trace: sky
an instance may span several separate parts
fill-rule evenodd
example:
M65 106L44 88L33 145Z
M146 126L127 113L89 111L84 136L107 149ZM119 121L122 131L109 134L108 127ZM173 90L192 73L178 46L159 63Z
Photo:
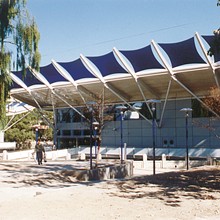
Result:
M150 44L152 39L158 43L173 43L182 41L192 37L197 32L201 35L211 35L213 31L220 27L220 7L217 7L217 0L27 0L27 7L31 15L34 17L41 35L40 44L41 62L40 66L44 66L50 64L52 59L58 62L68 62L78 59L81 53L85 56L100 56L109 53L115 47L119 50L135 50L146 46Z

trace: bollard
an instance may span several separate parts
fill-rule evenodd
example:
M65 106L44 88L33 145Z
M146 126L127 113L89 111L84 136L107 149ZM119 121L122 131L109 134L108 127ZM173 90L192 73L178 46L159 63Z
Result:
M85 153L81 153L80 156L80 160L86 160L86 156Z
M56 151L52 151L52 160L56 160L57 158L57 152Z
M103 179L106 180L110 179L110 167L106 167L106 171L105 171Z
M71 155L72 154L68 153L66 155L66 160L70 160L71 159Z
M4 150L3 153L3 160L7 160L8 158L8 154L7 150Z
M97 160L99 161L102 160L102 155L99 153L97 156Z
M209 156L207 158L207 163L208 165L212 165L213 161L212 163L212 158L213 157Z
M143 168L146 169L147 167L147 154L143 154Z
M166 166L166 155L164 154L162 154L162 168L165 168Z
M123 153L124 157L123 159L124 161L127 160L127 143L124 143L124 155Z
M32 156L32 152L28 152L28 160L31 160L33 155Z

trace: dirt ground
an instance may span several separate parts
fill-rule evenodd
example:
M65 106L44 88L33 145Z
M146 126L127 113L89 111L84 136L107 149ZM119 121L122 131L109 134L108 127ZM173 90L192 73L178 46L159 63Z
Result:
M66 220L70 219L91 220L95 220L99 219L106 220L118 219L135 220L145 219L164 220L201 220L206 219L215 220L220 219L220 167L202 167L185 171L178 171L156 174L155 176L149 175L143 175L124 180L116 180L96 182L79 182L73 177L66 174L65 170L71 170L71 164L54 164L50 163L40 166L33 164L18 162L20 163L0 163L0 220L41 219Z

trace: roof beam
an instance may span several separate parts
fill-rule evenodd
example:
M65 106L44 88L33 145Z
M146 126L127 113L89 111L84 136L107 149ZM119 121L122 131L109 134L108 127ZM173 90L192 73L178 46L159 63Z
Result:
M204 46L200 37L198 33L197 34L197 31L195 35L198 42L207 61L207 62L210 66L212 70L215 81L218 88L220 88L219 83L217 77L215 73L215 68L212 63L210 59L207 55L207 51Z
M62 97L58 94L57 94L52 86L42 74L33 69L30 66L28 67L30 71L37 79L43 83L50 89L51 93L61 100L76 112L82 117L86 119L86 117L74 107L69 103L68 104L68 100L67 102L64 97Z
M91 61L88 60L85 56L81 54L80 57L82 60L82 61L92 74L100 80L106 88L107 88L118 97L121 99L122 98L124 100L128 100L131 98L126 94L122 93L122 92L115 88L111 85L109 84L111 83L107 83L103 77L100 72L99 72L92 66Z
M113 51L116 55L125 68L131 75L135 81L140 92L146 104L148 109L152 116L153 114L148 102L147 103L147 99L142 89L142 87L146 88L149 92L158 98L158 94L157 94L150 88L139 78L138 77L135 72L133 67L129 66L128 64L119 51L118 51L114 46Z
M171 86L172 81L172 77L169 82L167 90L165 99L162 111L159 124L159 127L161 127L164 114L164 113L166 106L169 94Z
M135 81L139 89L142 96L146 103L147 100L141 87L142 86L146 88L149 92L157 98L159 99L159 98L158 94L154 91L141 80L137 75L133 68L131 68L121 54L120 51L116 50L118 49L114 47L113 50L113 51L116 55L125 68L131 75Z
M122 101L128 105L132 110L137 111L137 109L131 105L130 104L127 100L129 100L129 97L124 95L110 84L106 82L104 78L103 77L100 72L99 72L92 66L90 62L86 57L81 54L80 57L82 60L82 61L86 66L92 73L94 75L102 82L104 86L120 99ZM146 120L150 123L153 123L148 119L144 116L144 115L139 112L140 115Z
M56 61L53 60L51 61L56 70L75 87L80 96L84 103L85 105L86 103L84 96L81 94L83 93L88 96L92 97L93 99L98 100L98 98L95 94L90 91L89 91L85 88L77 83L68 71L58 64Z
M51 124L49 120L44 116L42 112L43 112L43 111L38 101L37 101L32 93L31 89L27 87L25 83L19 79L16 75L10 72L9 74L12 80L19 85L29 93L29 94L37 105L40 111L38 112L40 112L42 116L51 127L54 128L53 124Z

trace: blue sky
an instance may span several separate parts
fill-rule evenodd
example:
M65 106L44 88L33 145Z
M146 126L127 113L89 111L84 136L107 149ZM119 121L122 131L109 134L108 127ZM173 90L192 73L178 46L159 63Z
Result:
M141 48L150 44L152 39L159 43L172 43L185 40L191 37L197 32L201 35L211 35L215 29L220 28L220 7L217 7L217 0L28 0L28 10L35 19L37 23L41 36L40 44L41 60L41 66L47 65L53 59L59 62L66 62L78 59L80 54L87 56L99 56L110 52L114 46L120 50L131 50Z

